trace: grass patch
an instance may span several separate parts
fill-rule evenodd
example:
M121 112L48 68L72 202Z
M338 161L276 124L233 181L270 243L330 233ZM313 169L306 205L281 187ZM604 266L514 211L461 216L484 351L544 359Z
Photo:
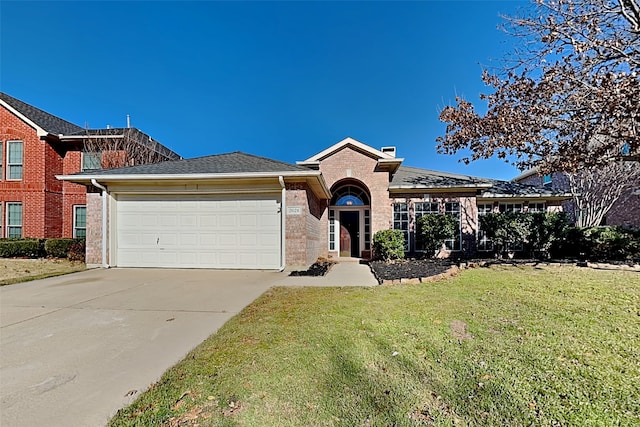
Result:
M640 274L565 267L497 267L463 271L459 276L433 284L367 288L276 288L264 294L176 365L134 403L117 414L109 425L330 426L404 426L419 425L508 426L543 425L581 426L638 425L640 421L640 362L637 355L640 336Z
M71 261L64 259L16 259L0 258L0 286L61 275L84 270L86 269L85 263L77 261Z

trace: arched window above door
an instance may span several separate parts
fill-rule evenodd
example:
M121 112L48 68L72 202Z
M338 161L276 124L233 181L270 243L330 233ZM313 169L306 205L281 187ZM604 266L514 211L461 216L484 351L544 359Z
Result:
M370 205L369 197L366 191L359 187L352 185L346 185L339 188L333 192L333 196L331 200L331 206L366 206Z

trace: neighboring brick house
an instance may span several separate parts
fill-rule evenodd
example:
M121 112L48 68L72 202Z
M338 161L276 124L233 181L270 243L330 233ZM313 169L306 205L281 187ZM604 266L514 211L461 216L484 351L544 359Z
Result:
M295 165L239 152L115 169L60 176L61 180L106 188L101 194L93 192L88 196L87 263L126 267L158 267L278 269L311 265L319 257L370 257L373 235L378 231L391 228L402 230L406 237L407 251L421 251L415 238L416 218L428 213L446 213L458 219L460 233L445 244L448 250L470 254L491 248L478 228L478 216L493 212L559 211L567 193L549 188L401 166L404 159L395 157L395 147L373 148L350 137Z
M5 94L0 92L0 238L11 237L53 238L60 237L84 237L86 232L86 186L58 180L55 176L75 173L88 168L100 168L103 161L112 164L113 157L126 163L126 157L121 153L83 153L83 142L88 135L107 134L114 136L126 131L143 143L151 139L135 128L123 129L87 130ZM181 157L164 147L154 142L164 159L177 159Z
M640 181L636 187L624 192L605 217L604 221L602 225L616 225L629 227L640 228ZM565 173L557 172L552 174L544 175L539 174L536 168L524 172L513 179L513 182L531 185L546 187L555 190L570 192L570 188L569 181ZM571 198L563 202L563 210L567 212L572 218L575 218L574 212L575 208L575 204Z

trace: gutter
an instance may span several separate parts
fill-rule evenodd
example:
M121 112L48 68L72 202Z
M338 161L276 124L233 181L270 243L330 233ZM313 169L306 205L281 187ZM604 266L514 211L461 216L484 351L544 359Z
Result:
M281 273L286 267L286 188L284 180L282 175L278 177L278 179L281 186L281 250L281 264L279 270Z
M107 261L107 199L108 191L106 187L98 183L96 179L91 179L91 184L102 191L102 264L103 268L110 268L110 267Z

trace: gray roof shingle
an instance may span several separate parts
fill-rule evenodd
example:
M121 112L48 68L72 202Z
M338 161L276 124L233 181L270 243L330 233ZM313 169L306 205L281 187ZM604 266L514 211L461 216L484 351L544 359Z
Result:
M65 134L72 134L78 132L82 132L83 128L26 103L10 96L0 91L0 99L4 101L21 114L28 118L47 132L54 135Z
M310 172L308 168L295 165L267 158L236 151L228 153L195 158L167 161L158 163L104 170L85 171L76 175L98 175L102 176L113 175L179 175L212 174L253 173L303 172Z
M389 189L435 189L458 188L473 188L481 190L480 197L560 197L567 196L566 192L548 187L529 185L507 181L482 178L423 169L412 167L401 166L392 178Z

